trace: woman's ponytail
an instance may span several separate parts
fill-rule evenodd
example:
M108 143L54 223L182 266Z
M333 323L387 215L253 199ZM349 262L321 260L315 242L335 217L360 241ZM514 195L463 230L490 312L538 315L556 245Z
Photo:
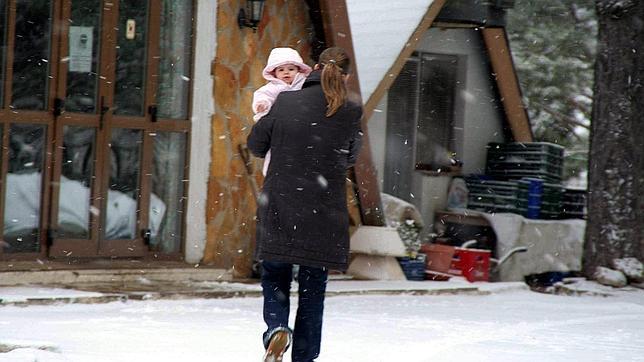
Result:
M330 47L321 53L319 63L322 68L321 81L322 88L327 102L327 109L326 116L330 117L335 114L340 107L346 102L347 96L347 91L343 76L349 73L350 61L346 53L342 48L336 47Z

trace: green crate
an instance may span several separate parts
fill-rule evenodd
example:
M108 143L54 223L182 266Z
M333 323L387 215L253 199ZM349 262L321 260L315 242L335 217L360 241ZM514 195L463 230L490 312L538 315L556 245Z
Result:
M514 196L509 196L490 194L485 194L469 193L468 200L468 204L473 203L490 204L495 205L499 207L514 207L518 199Z
M556 165L561 165L563 162L563 158L559 156L550 153L536 152L518 152L514 153L492 150L494 151L488 151L487 156L487 162L512 163L532 163L536 162L545 164Z
M564 147L556 144L545 142L521 142L499 143L494 143L494 142L487 145L488 152L522 153L545 153L562 158L564 154Z

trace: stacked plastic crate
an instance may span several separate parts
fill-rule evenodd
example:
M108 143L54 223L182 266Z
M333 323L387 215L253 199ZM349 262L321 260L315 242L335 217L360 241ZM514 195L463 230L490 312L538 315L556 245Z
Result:
M529 218L540 219L585 218L586 206L586 191L567 189L562 185L564 147L555 144L543 142L520 143L490 143L487 147L486 175L470 175L465 177L469 193L468 198L468 208L488 212L511 212L520 214Z
M469 176L465 178L469 191L468 208L489 212L514 212L530 218L552 219L559 218L563 205L563 195L564 189L561 185L563 169L563 154L564 148L556 144L541 142L531 143L490 143L487 148L487 157L486 174L481 176Z
M504 181L494 180L484 176L469 175L465 177L465 181L468 188L468 208L492 213L509 212L516 212L518 184L514 181Z
M561 215L562 218L567 219L575 218L584 219L586 218L587 208L587 194L585 190L569 189L565 189L563 195L563 207Z
M517 185L516 204L516 212L529 218L538 219L559 219L562 208L562 197L564 189L561 185L563 170L563 159L564 147L555 144L543 142L534 142L530 143L488 143L486 173L493 177L510 181L515 181Z
M532 219L559 219L563 208L563 201L564 187L559 184L544 183L542 179L528 178L524 178L518 181L517 208L518 213Z
M563 157L564 147L555 144L544 142L540 142L522 143L517 142L513 143L492 143L488 144L487 155L486 174L499 179L516 180L524 178L538 178L550 183L561 183L563 170Z

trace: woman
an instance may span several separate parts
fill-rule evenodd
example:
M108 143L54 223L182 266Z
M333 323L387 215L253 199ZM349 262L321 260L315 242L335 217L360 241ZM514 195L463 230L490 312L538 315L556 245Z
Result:
M346 169L354 164L360 146L362 110L360 106L347 100L346 82L350 69L350 60L343 49L335 47L325 50L300 91L284 92L278 96L270 112L254 125L248 138L248 147L255 156L264 157L270 148L272 157L258 202L257 247L257 258L262 261L262 284L264 299L264 319L268 327L263 339L266 350L265 361L281 361L283 354L293 341L292 362L312 361L319 355L320 347L324 296L329 269L346 270L349 256L349 218L346 203ZM289 295L293 264L299 265L298 309L293 331L288 327Z

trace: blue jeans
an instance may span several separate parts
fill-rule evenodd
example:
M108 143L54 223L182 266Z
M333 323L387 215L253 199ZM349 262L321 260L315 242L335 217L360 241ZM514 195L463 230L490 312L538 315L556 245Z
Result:
M321 334L325 293L328 274L328 270L324 268L309 267L301 265L299 269L298 278L299 287L298 294L298 306L293 333L292 362L310 362L317 358L320 352ZM262 275L261 279L264 299L263 314L268 330L263 334L265 348L271 336L276 330L288 328L289 313L290 307L289 298L293 264L285 263L262 261Z

